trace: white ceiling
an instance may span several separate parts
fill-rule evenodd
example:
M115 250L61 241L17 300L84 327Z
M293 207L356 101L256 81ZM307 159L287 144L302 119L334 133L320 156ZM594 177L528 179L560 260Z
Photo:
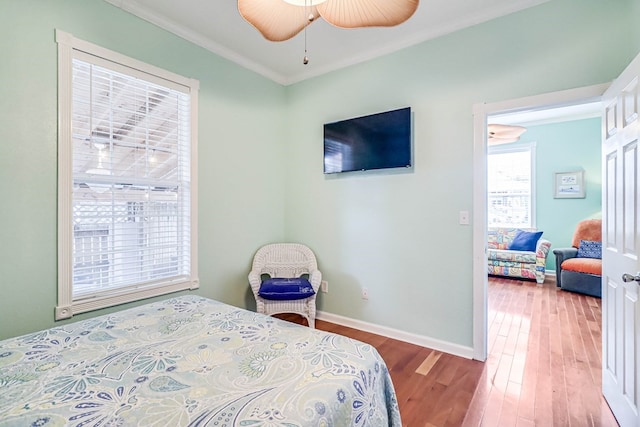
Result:
M307 44L309 64L303 65L304 49L304 32L285 42L269 42L238 14L236 0L104 0L198 45L283 85L294 83L379 56L461 29L543 3L550 0L421 0L417 11L408 21L396 27L386 28L339 29L320 19L310 25L307 31Z

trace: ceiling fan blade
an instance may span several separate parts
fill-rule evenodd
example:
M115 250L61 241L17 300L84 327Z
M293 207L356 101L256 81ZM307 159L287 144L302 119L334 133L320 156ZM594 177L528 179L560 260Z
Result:
M526 130L526 128L522 126L511 125L493 124L488 124L487 130L489 135L493 135L497 137L518 137L522 135Z
M394 26L402 23L411 17L417 9L419 0L328 0L323 3L317 5L318 12L325 20L335 26L343 28L351 28L375 26Z
M507 137L492 137L490 136L487 141L488 145L497 145L515 142L519 140L519 137L515 137L511 138Z
M315 6L306 7L293 5L281 0L238 0L238 9L241 16L261 33L266 40L273 41L284 41L293 37L301 31L314 20L320 17ZM309 19L309 15L313 16L312 20Z

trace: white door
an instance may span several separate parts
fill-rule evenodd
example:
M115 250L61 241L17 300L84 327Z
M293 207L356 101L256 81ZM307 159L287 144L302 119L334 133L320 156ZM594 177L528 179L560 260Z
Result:
M640 281L640 188L640 150L639 143L640 131L638 82L640 74L640 54L610 87L603 97L603 254L602 334L603 348L602 381L603 393L621 427L640 426L640 304L638 300Z

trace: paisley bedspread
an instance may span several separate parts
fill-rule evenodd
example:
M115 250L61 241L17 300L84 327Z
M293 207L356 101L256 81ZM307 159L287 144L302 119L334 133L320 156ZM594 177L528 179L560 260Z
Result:
M372 346L341 336L307 328L197 296L187 295L78 322L0 342L0 426L241 426L254 427L335 426L401 426L396 396L385 363Z

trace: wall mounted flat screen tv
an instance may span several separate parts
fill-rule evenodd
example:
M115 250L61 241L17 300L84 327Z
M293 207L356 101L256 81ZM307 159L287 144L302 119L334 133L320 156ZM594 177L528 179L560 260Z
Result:
M344 172L406 167L412 167L411 130L411 110L409 106L405 108L324 124L324 173L328 174Z

